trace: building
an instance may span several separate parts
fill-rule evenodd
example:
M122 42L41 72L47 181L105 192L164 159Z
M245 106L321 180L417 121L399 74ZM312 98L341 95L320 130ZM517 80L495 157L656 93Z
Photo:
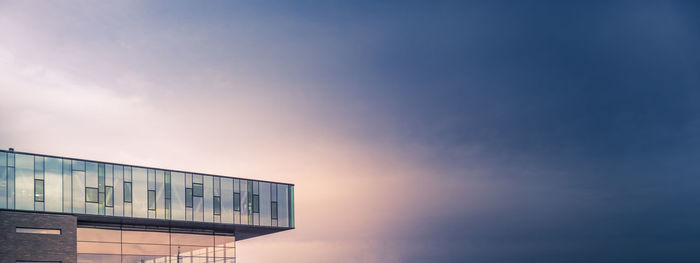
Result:
M0 263L37 262L89 263L95 262L235 262L237 241L286 230L294 229L294 186L290 184L230 177L164 169L19 152L0 150Z

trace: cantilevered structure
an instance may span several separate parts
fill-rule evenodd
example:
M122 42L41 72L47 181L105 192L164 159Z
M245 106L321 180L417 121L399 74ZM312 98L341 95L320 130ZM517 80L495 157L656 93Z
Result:
M165 262L235 262L235 242L241 240L294 228L294 186L290 184L148 167L12 151L0 150L0 263L33 262Z

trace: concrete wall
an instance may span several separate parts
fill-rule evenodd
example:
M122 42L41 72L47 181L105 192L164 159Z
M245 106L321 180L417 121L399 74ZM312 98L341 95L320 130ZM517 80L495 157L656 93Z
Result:
M71 263L76 263L77 259L76 240L76 233L77 221L76 216L68 215L48 214L33 212L21 212L4 210L0 210L0 263L14 263L17 261L37 261ZM31 234L25 233L16 233L16 227L60 229L62 235Z

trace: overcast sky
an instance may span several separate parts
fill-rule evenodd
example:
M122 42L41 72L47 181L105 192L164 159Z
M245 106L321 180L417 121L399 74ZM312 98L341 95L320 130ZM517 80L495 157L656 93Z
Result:
M295 183L297 229L238 242L239 262L694 262L700 259L700 8L692 1L680 2L444 1L253 1L247 2L103 1L75 2L1 1L0 6L0 147L29 152Z

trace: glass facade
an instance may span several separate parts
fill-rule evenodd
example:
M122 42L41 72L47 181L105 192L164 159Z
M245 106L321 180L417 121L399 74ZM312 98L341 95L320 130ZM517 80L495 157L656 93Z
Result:
M105 262L110 263L158 263L162 262L185 263L215 262L220 263L234 263L236 255L235 246L235 237L227 233L199 232L183 231L176 229L161 228L157 229L146 229L128 226L95 228L82 226L77 228L77 258L79 263Z
M15 152L0 151L0 208L18 210L100 215L230 224L234 224L294 228L293 185L210 175L141 167Z

